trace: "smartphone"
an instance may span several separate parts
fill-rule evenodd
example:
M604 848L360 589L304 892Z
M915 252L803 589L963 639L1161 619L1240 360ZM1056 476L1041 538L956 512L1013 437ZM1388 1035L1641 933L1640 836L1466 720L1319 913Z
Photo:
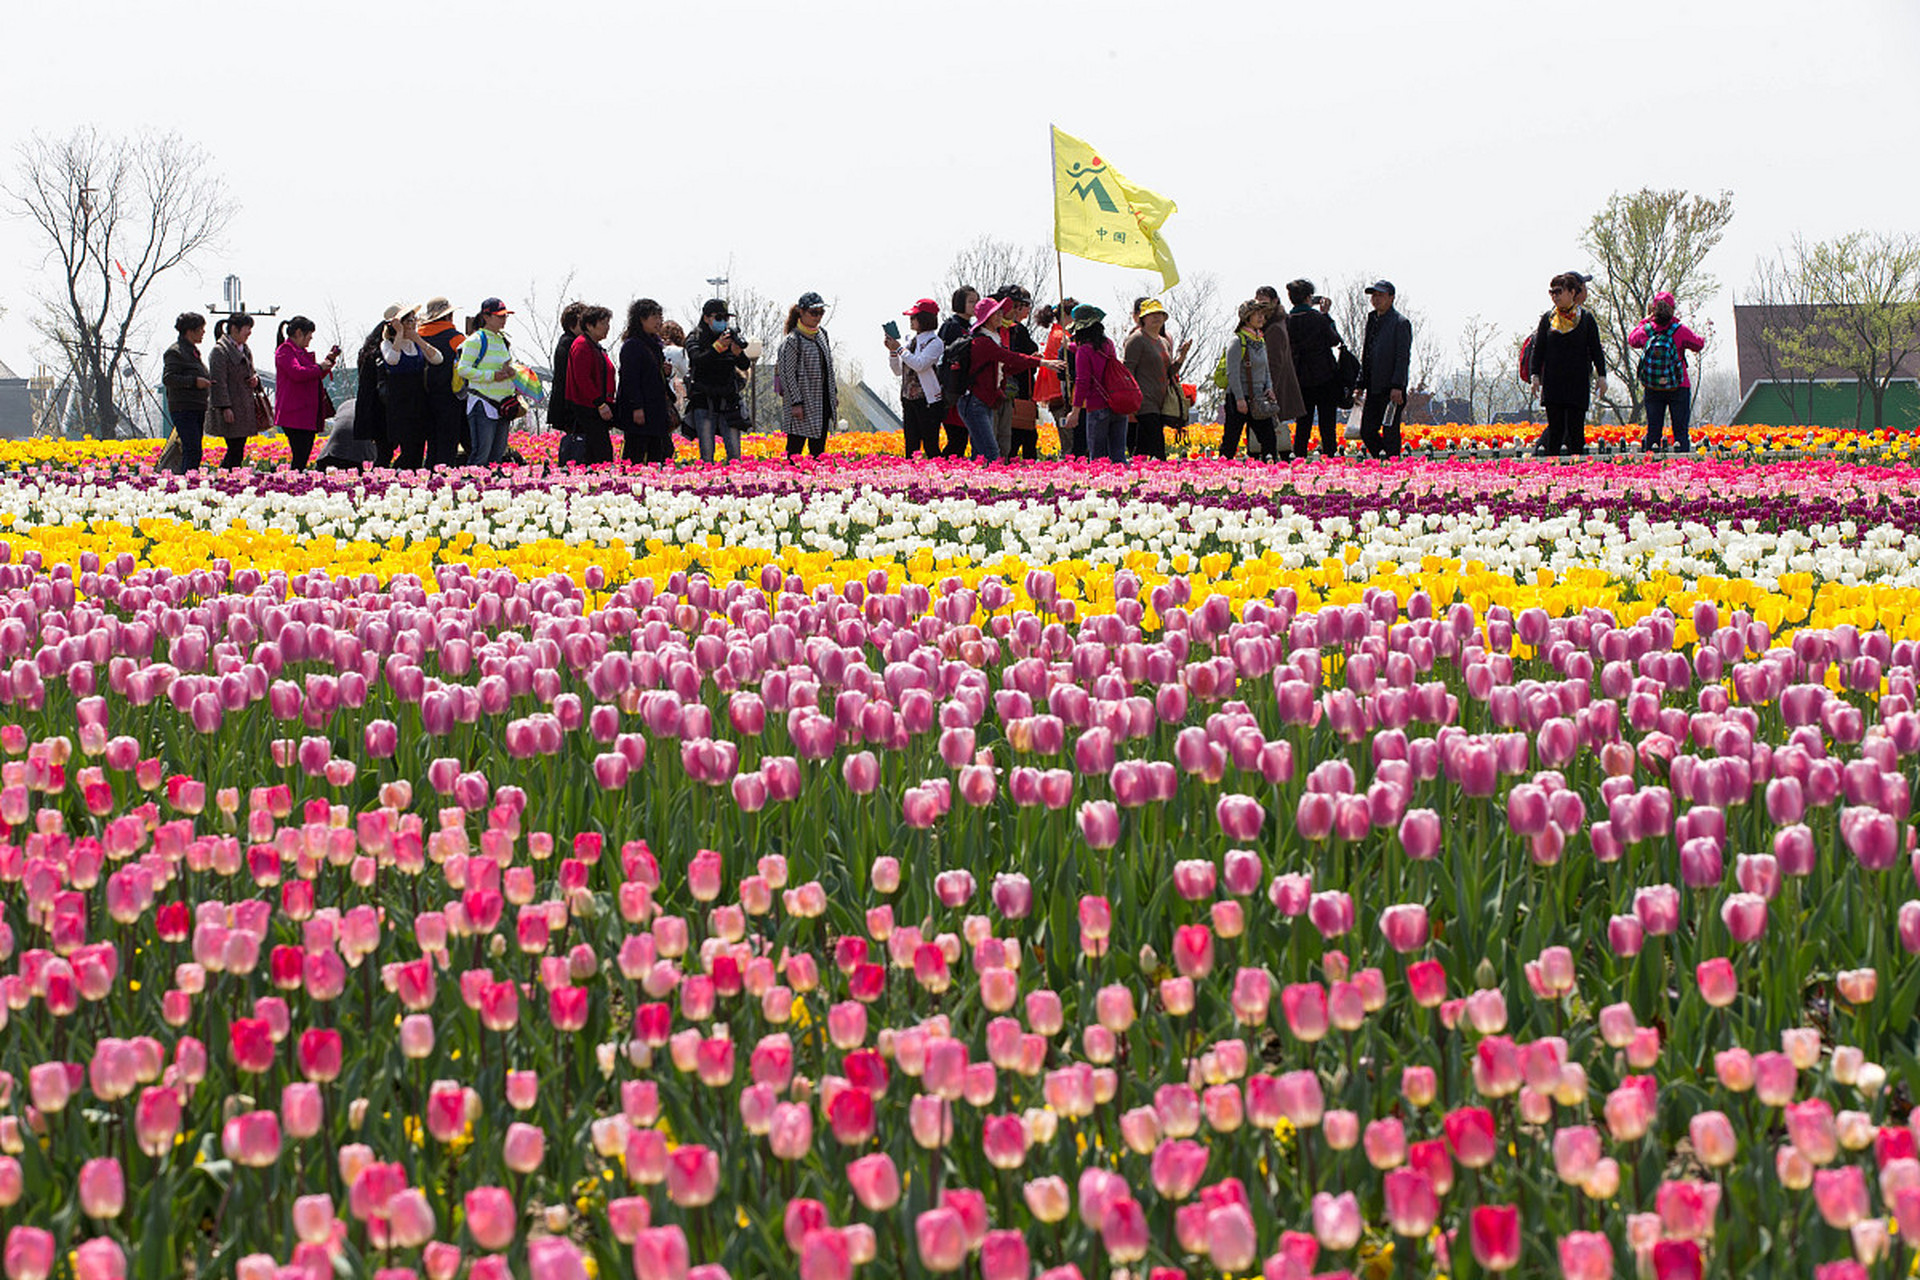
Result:
M890 320L883 325L883 332L887 337L897 341L900 337L900 330L897 321Z

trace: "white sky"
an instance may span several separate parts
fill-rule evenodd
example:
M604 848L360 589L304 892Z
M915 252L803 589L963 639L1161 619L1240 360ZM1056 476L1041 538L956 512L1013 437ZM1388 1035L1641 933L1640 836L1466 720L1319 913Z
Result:
M1920 185L1913 154L1920 5L1911 0L1676 0L1656 4L1495 0L1109 0L1105 3L657 3L230 4L218 7L77 0L8 5L0 135L8 150L33 130L173 128L205 145L243 207L224 246L162 292L152 320L213 300L228 270L243 276L249 301L314 315L327 342L335 309L352 342L390 301L445 293L462 309L495 292L516 306L577 268L577 294L617 308L644 292L679 314L731 260L733 281L788 300L810 287L838 301L828 321L842 353L882 365L877 326L938 286L956 249L983 232L1030 244L1051 235L1048 123L1088 139L1124 174L1179 201L1165 232L1185 273L1216 272L1234 298L1262 283L1379 272L1452 337L1470 312L1521 330L1544 308L1547 276L1584 263L1574 240L1609 193L1646 186L1735 191L1735 222L1710 264L1725 286L1711 313L1724 319L1756 260L1792 235L1912 227ZM30 291L47 283L30 225L0 218L0 359L25 373L34 363ZM1067 258L1068 291L1106 304L1133 273Z

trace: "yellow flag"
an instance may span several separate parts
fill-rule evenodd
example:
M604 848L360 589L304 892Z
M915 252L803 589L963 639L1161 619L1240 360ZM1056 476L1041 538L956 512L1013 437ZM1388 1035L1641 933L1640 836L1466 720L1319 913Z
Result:
M1171 289L1180 279L1170 250L1159 230L1178 207L1173 201L1153 191L1128 182L1087 143L1054 127L1052 137L1055 196L1055 241L1057 250L1087 259L1122 266L1158 270L1165 288Z

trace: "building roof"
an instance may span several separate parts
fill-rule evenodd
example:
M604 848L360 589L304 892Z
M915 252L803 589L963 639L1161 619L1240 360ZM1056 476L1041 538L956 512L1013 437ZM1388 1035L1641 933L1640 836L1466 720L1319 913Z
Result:
M3 361L0 361L0 380L14 380L19 379L20 375L15 374Z

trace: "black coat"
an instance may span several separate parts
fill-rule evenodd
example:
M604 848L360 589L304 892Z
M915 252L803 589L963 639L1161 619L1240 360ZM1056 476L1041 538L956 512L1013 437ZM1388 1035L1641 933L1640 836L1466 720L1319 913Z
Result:
M1008 329L1008 349L1019 353L1038 356L1041 348L1026 325L1016 323ZM1009 378L1014 399L1033 399L1034 369L1014 371Z
M1591 392L1590 373L1605 377L1606 360L1597 323L1591 311L1583 311L1581 318L1569 332L1557 332L1552 325L1552 312L1544 313L1538 325L1529 357L1531 371L1542 383L1542 405L1589 406Z
M643 332L622 342L619 354L617 390L611 427L636 435L671 436L672 428L668 418L668 385L665 375L664 350L658 338ZM639 425L634 424L633 413L636 409L643 411L645 422Z
M1359 388L1370 395L1387 393L1393 390L1405 391L1409 380L1412 340L1411 322L1394 308L1382 312L1374 312L1368 316L1361 359L1362 369Z
M1314 306L1290 312L1286 319L1293 362L1299 384L1304 392L1321 389L1337 381L1338 370L1335 350L1341 345L1342 339L1332 319Z
M183 337L165 349L163 355L163 383L169 412L203 412L209 407L210 389L198 385L198 380L204 378L211 382L211 375L205 362L195 347Z
M689 363L688 405L690 409L701 409L724 413L736 410L740 404L742 384L738 372L749 368L753 362L742 352L720 353L713 346L718 335L704 321L687 337L685 348Z
M577 409L565 395L568 360L573 340L577 335L572 332L562 332L552 357L552 379L549 389L546 413L547 424L552 428L565 431L573 430L577 419Z
M376 330L363 346L361 355L356 364L357 382L352 438L357 441L385 441L387 437L387 418L385 405L379 390L383 362L379 349L380 330Z

